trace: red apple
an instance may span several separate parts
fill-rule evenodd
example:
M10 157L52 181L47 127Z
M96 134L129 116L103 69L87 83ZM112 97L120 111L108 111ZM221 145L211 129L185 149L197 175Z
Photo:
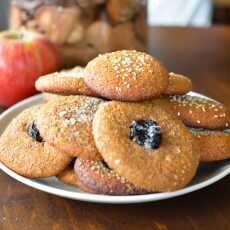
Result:
M50 42L47 38L39 34L26 31L15 32L13 31L7 31L0 33L0 104L7 107L12 105L18 101L23 99L36 93L35 86L35 82L38 77L49 73L57 71L60 67L61 63L61 59L58 50L54 44Z

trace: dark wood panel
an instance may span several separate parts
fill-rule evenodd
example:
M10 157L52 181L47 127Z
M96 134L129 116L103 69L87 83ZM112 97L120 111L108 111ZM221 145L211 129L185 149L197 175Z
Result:
M150 53L156 56L166 64L169 70L186 74L193 79L194 90L212 97L230 105L230 28L226 27L215 27L211 29L176 28L158 29L152 29L150 37L149 46Z
M6 230L31 229L35 229L44 230L48 229L59 230L63 229L70 230L74 229L81 230L92 230L96 229L103 230L141 229L166 230L171 229L180 230L195 230L199 229L220 230L230 230L230 176L205 189L195 192L191 194L169 200L146 204L126 205L108 205L87 203L69 200L57 197L35 190L17 182L1 172L0 175L0 229ZM208 29L156 28L150 30L149 52L158 57L164 62L171 71L187 74L191 77L194 83L194 90L208 95L230 105L230 29L225 27Z

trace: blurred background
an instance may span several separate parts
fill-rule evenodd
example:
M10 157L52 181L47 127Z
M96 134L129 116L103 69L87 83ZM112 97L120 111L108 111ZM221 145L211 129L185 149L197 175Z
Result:
M8 21L8 14L10 2L10 0L1 0L0 3L0 29L3 29L7 27Z
M170 26L209 26L215 24L230 24L230 0L175 0L171 1L165 0L148 0L148 21L149 25ZM8 10L11 0L0 0L0 29L3 29L7 27Z
M164 62L171 69L181 71L188 74L194 73L194 67L190 68L190 63L183 58L179 61L180 67L176 66L179 59L175 60L169 55L176 54L179 56L184 56L185 44L181 44L181 38L185 41L189 39L190 43L209 40L207 43L203 41L200 56L204 55L205 48L207 52L206 56L213 52L211 48L217 48L217 44L223 42L216 42L215 36L208 34L212 31L228 29L228 27L217 26L211 29L207 28L216 25L225 25L230 24L230 0L124 0L11 0L0 0L0 30L6 29L8 25L10 29L14 30L13 37L11 32L7 32L11 39L18 38L17 42L21 42L20 39L23 31L29 31L38 33L44 35L44 39L49 39L58 52L52 55L60 61L56 61L61 65L52 66L52 71L43 66L46 71L42 72L38 71L27 78L36 80L40 76L63 69L69 69L79 65L84 66L99 54L126 49L133 49L152 53ZM27 96L36 93L33 81L29 92L28 88L26 83L23 90L18 90L21 94L28 93ZM13 85L15 81L9 81L16 75L9 76L4 72L1 78L6 79ZM26 80L25 75L31 67L25 64L25 69L21 76ZM183 36L184 31L190 31L188 36ZM222 56L230 54L230 52L221 52ZM26 63L26 59L24 60L20 59L20 62ZM227 57L223 59L227 61L230 59ZM16 97L16 101L23 98ZM194 49L190 46L185 49ZM185 64L182 70L182 61ZM206 71L203 65L199 66ZM196 29L196 27L201 27L204 29ZM10 65L5 68L12 69ZM198 36L192 36L195 32ZM7 39L2 42L8 43ZM7 89L9 84L5 83ZM157 30L162 31L157 34ZM22 39L22 43L27 41ZM41 55L41 60L45 56ZM14 63L11 59L9 63ZM190 57L187 53L187 59ZM208 61L208 70L210 68ZM7 55L7 59L11 56ZM4 61L8 64L8 60ZM3 98L7 98L5 94ZM166 44L169 44L168 49ZM181 52L182 55L177 54Z

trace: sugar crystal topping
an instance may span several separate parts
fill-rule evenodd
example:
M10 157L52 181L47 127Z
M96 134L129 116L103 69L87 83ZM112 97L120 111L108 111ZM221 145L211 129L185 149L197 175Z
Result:
M218 111L218 108L221 109L224 107L219 103L203 98L195 96L187 95L173 95L175 96L170 96L170 101L174 102L178 102L180 104L184 104L190 106L201 107L203 110L203 105L205 105L211 108L213 108L214 111Z
M55 76L60 77L64 77L79 78L84 78L85 76L85 72L84 68L80 67L76 67L73 69L69 70L65 70L58 72L54 73Z
M105 163L102 161L91 161L92 165L90 169L96 173L99 174L103 174L101 175L102 177L105 172L107 177L111 177L115 178L121 182L122 183L127 183L128 186L128 183L125 178L121 176L117 173L109 168L106 163Z
M74 107L70 107L63 110L58 113L59 117L64 119L63 125L65 126L69 126L77 124L77 123L81 123L92 122L94 115L97 110L99 105L101 104L103 100L90 97L92 98L86 98L80 103Z
M226 110L224 106L221 103L203 98L195 96L187 95L173 95L175 96L170 96L169 98L171 102L175 102L177 103L176 106L183 107L188 106L199 110L199 112L207 113L211 112L212 115L213 113L213 119L225 119L226 115ZM191 110L189 110L189 114L191 114L194 112ZM199 124L201 123L200 120L197 120L198 125ZM228 125L226 122L225 126L228 127Z
M222 104L214 101L199 97L195 96L187 95L175 95L169 97L170 101L175 102L177 102L179 106L187 106L199 108L204 112L207 112L207 109L212 110L215 112L220 112L220 110L224 110L224 108ZM224 116L223 114L222 116Z
M138 75L138 73L139 73L149 68L151 68L151 61L152 57L143 53L135 51L127 51L125 50L120 52L121 54L122 55L117 55L116 52L112 53L108 56L106 56L110 61L112 65L113 69L118 75L118 76L122 73L131 73L131 75L125 74L124 75L131 77Z
M105 61L110 63L117 79L121 79L121 83L120 85L115 87L116 92L117 91L121 91L124 89L129 89L131 86L132 82L135 82L141 74L141 73L146 72L153 73L152 65L153 65L151 56L140 52L124 50L119 52L119 55L117 52L113 52L107 55L103 55L102 58L105 58Z

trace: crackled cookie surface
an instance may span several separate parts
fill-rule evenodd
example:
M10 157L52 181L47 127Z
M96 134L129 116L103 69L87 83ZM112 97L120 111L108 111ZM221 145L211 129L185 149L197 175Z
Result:
M177 95L175 96L171 96L169 99L172 105L172 108L175 113L186 125L193 127L207 128L214 129L221 128L225 128L229 127L230 116L228 108L222 104L214 101L196 96L186 95Z
M79 95L96 96L96 94L88 87L87 86L83 80L85 76L84 68L80 67L76 67L70 70L65 70L63 71L50 74L40 77L36 82L36 88L38 91L57 94L68 95Z
M86 68L86 75L84 79L89 88L96 93L106 98L110 99L126 101L138 101L157 97L163 93L164 93L168 85L168 73L165 67L157 60L148 54L132 50L124 50L101 55L89 62Z
M37 124L42 135L46 141L53 145L57 148L65 152L69 155L73 157L80 156L84 158L96 159L101 158L100 154L98 152L94 143L92 132L92 121L95 113L99 107L103 102L103 100L98 98L83 96L67 96L59 99L51 101L45 104L40 113L40 118Z

